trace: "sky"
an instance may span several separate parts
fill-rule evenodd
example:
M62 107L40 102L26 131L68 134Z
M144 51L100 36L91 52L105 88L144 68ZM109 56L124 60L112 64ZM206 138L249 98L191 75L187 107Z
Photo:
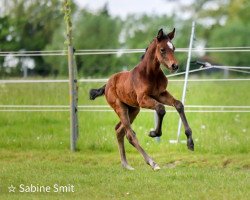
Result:
M164 14L172 14L177 9L179 4L189 4L193 1L191 0L172 0L168 1L164 0L75 0L76 3L82 8L86 8L92 11L99 10L97 9L102 8L105 3L108 3L108 8L110 12L111 15L115 16L119 16L123 18L125 18L128 14L132 13L143 14L155 14L159 15Z

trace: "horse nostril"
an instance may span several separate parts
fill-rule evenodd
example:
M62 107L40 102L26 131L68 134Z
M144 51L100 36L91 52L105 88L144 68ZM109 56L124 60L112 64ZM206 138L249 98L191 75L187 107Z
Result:
M173 70L177 70L178 69L178 65L176 64L172 64L172 68Z

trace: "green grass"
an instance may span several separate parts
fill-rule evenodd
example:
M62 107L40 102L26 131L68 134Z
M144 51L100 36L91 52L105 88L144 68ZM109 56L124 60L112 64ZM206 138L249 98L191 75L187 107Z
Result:
M118 161L118 155L115 153L99 153L90 151L84 152L71 153L67 151L31 151L27 152L7 151L1 150L1 180L5 180L1 184L1 199L42 199L46 198L57 199L61 198L66 199L147 199L232 199L248 199L249 195L249 164L249 160L242 161L247 158L243 155L231 156L220 156L201 154L196 153L192 154L187 153L165 152L152 153L161 166L162 170L155 172L145 165L138 154L132 153L128 156L131 164L136 167L136 171L126 171L121 168ZM47 185L52 187L54 184L65 185L72 184L76 188L74 193L8 193L7 187L11 184L17 187L21 184L30 185ZM174 160L176 164L171 164Z
M137 199L249 199L250 193L250 131L249 113L187 113L187 117L193 132L195 143L195 152L188 151L185 144L169 144L169 140L176 138L178 119L177 113L167 113L164 121L162 138L160 144L147 136L148 132L154 125L153 113L141 113L132 125L143 148L158 162L162 169L157 172L152 171L144 162L142 158L126 140L126 146L128 161L136 170L132 172L121 169L114 130L114 126L119 120L113 112L79 112L79 119L80 135L77 143L78 151L72 154L69 150L69 113L65 112L0 112L0 199ZM190 82L187 93L186 104L193 105L250 105L249 82ZM68 87L67 83L41 84L10 84L0 85L0 104L33 105L68 105ZM30 185L38 185L52 186L56 184L64 185L73 184L76 192L62 193L8 193L8 187L12 184L17 187L21 184ZM79 83L79 105L106 105L105 98L99 98L95 101L88 101L88 90L93 87L99 87L103 84L89 84ZM169 82L169 90L176 98L180 99L183 82ZM182 129L181 139L186 139Z

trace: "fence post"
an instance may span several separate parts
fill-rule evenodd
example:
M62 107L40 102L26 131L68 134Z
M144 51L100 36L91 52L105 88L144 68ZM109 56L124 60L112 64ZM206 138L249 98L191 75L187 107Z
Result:
M192 28L191 33L189 46L188 57L186 65L186 70L184 84L183 89L182 100L181 100L184 106L185 102L186 92L188 80L189 72L191 57L192 50L194 37L195 26L195 22L193 20L192 24ZM180 142L180 138L181 128L182 122L180 118L179 120L177 136L177 142Z
M66 25L67 42L68 48L68 60L69 80L69 90L70 110L70 147L71 151L76 151L76 143L78 135L78 120L77 111L78 113L77 101L78 97L77 92L77 81L76 70L74 64L74 56L73 58L74 50L72 44L72 32L71 11L71 7L70 9L71 4L71 0L64 0L64 12L65 16L64 17Z

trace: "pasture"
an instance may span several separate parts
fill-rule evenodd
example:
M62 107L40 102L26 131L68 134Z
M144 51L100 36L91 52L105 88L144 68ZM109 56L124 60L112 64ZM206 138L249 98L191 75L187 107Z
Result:
M163 135L160 143L149 137L148 132L154 125L153 113L141 112L135 121L133 127L142 146L155 160L161 167L160 171L155 172L145 164L138 152L126 141L126 146L128 161L135 169L135 171L126 171L121 168L114 127L119 120L113 112L79 112L79 138L77 143L78 151L74 153L69 152L69 112L0 112L0 199L121 199L249 199L250 193L250 125L249 121L250 113L239 113L235 112L229 113L186 113L190 125L192 129L195 146L195 152L188 151L185 144L170 144L169 139L176 139L178 116L176 112L167 113L163 122ZM20 84L0 84L0 105L68 105L68 83L24 83ZM249 81L236 81L234 82L189 82L186 100L186 104L191 105L250 105ZM22 193L18 191L9 194L8 187L12 185L17 187L21 184L28 185L52 186L56 184L63 185L73 184L75 192ZM95 87L100 87L102 83L79 83L79 105L106 105L104 96L93 101L88 100L88 89ZM170 82L168 88L172 95L181 100L183 82ZM181 138L186 139L183 130Z

